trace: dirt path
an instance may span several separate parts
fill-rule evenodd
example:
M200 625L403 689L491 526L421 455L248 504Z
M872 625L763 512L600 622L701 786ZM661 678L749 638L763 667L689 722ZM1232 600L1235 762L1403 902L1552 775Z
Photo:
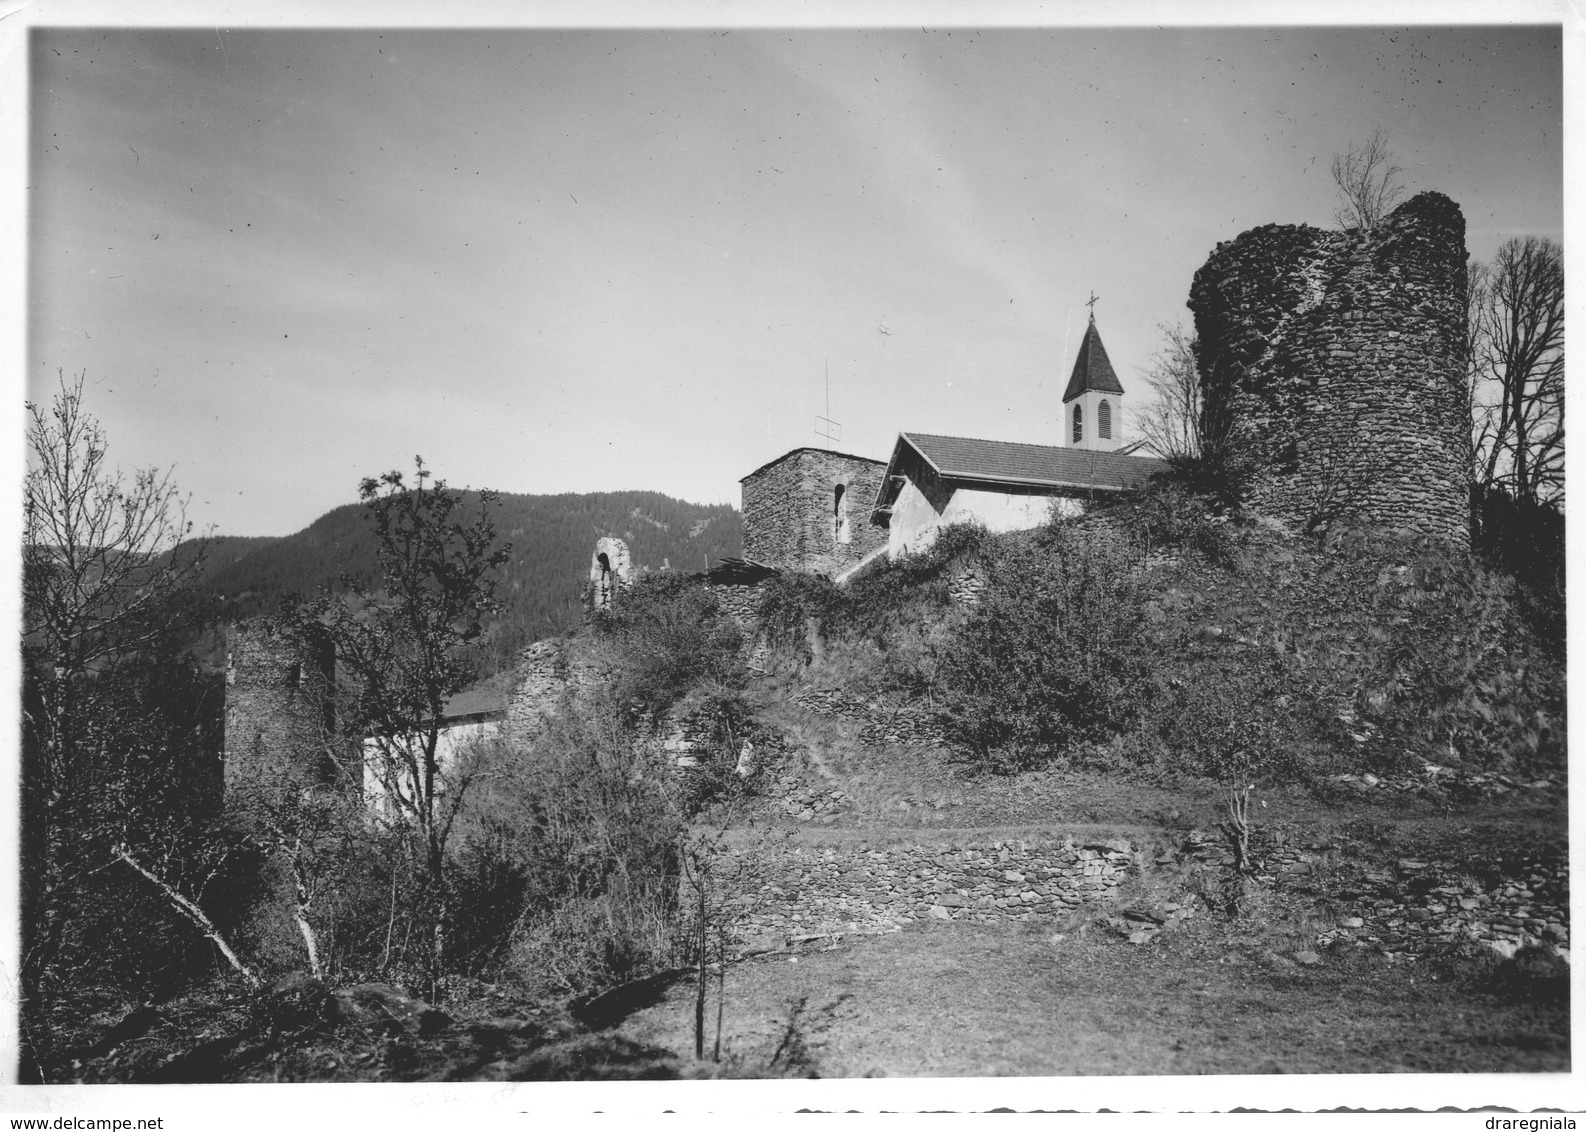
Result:
M1569 1068L1567 999L1497 1002L1474 987L1431 979L1426 969L1353 955L1326 958L1313 967L1257 945L1233 946L1208 927L1140 948L1094 936L1053 940L1048 932L942 925L844 942L831 950L767 957L734 967L727 977L723 1048L729 1071L753 1076L818 1075L822 1077L1541 1071ZM623 1035L685 1053L692 1049L693 994L681 987L663 1002L628 1019ZM715 1019L714 982L707 1017Z

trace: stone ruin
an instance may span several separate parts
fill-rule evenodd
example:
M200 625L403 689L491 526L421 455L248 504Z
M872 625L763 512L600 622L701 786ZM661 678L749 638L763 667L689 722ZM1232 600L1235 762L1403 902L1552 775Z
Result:
M1190 297L1208 425L1223 427L1232 465L1252 508L1308 531L1346 521L1469 543L1467 472L1471 428L1466 390L1466 225L1458 204L1441 194L1427 191L1410 199L1373 228L1330 231L1302 225L1265 225L1220 244L1194 277Z
M322 774L337 730L334 708L335 659L327 642L306 642L268 621L263 619L227 625L223 759L224 784L228 794L245 781L274 781L284 777Z
M621 589L631 584L633 580L629 548L623 540L612 537L604 537L598 540L592 557L588 580L584 593L585 620L613 609Z

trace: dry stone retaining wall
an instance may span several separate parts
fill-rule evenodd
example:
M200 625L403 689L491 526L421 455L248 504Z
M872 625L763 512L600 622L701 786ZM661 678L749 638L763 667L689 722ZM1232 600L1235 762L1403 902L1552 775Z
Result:
M910 845L821 847L769 843L735 848L726 873L737 879L729 902L739 934L744 939L805 935L870 934L888 931L922 919L987 923L1054 920L1083 905L1109 902L1133 867L1133 851L1125 841L1081 845L1070 838L1026 840L1000 839L941 846Z
M856 720L864 723L858 737L860 742L871 745L908 744L945 745L947 740L943 729L930 713L916 704L890 706L882 702L851 695L839 689L808 689L795 696L793 703L812 714Z
M740 941L752 947L776 946L788 938L884 933L921 920L986 923L1055 922L1084 907L1104 911L1120 906L1127 881L1142 870L1228 869L1232 856L1220 836L1194 830L1152 860L1126 838L1093 843L1058 834L929 845L917 844L822 846L769 838L731 848L721 873L728 887L728 907ZM1337 844L1296 841L1279 831L1257 830L1251 841L1258 883L1278 890L1295 890L1326 901L1338 914L1318 936L1319 946L1367 949L1407 958L1461 944L1482 944L1507 957L1529 945L1568 954L1568 864L1561 849L1546 849L1472 862L1401 859L1384 868L1344 859Z
M1401 206L1375 228L1326 231L1303 225L1266 225L1221 244L1195 276L1189 300L1198 339L1198 359L1208 406L1226 408L1231 454L1249 477L1249 501L1255 509L1300 526L1317 527L1342 519L1468 542L1467 471L1470 413L1465 393L1465 221L1458 204L1438 193L1422 193Z

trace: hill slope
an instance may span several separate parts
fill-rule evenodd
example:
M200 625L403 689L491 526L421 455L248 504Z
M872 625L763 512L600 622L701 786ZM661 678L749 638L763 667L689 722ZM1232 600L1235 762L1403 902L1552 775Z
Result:
M741 554L742 517L730 505L698 505L646 490L608 493L541 495L503 493L494 515L499 536L511 544L511 558L501 572L498 592L505 608L490 637L492 656L504 659L529 641L568 629L579 621L581 593L596 539L611 535L627 541L637 569L697 571L722 558ZM375 545L358 504L336 507L296 534L277 538L218 538L212 546L204 585L221 599L227 620L239 620L272 611L289 593L312 595L320 586L339 588L342 575L370 585L376 573ZM470 492L470 509L478 504Z

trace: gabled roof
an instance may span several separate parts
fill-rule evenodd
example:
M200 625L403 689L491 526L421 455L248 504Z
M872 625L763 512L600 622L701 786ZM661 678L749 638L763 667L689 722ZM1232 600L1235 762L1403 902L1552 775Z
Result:
M1065 404L1088 391L1096 391L1122 395L1124 391L1106 353L1093 319L1089 324L1083 337L1070 379L1062 399Z
M1153 474L1167 470L1166 462L1153 458L1071 448L915 433L901 433L877 502L884 507L893 472L906 444L914 449L943 479L1024 488L1121 490L1141 485Z
M767 462L739 479L741 483L796 455L807 452L835 456L846 460L879 465L885 462L869 457L809 446L805 446L793 449Z

